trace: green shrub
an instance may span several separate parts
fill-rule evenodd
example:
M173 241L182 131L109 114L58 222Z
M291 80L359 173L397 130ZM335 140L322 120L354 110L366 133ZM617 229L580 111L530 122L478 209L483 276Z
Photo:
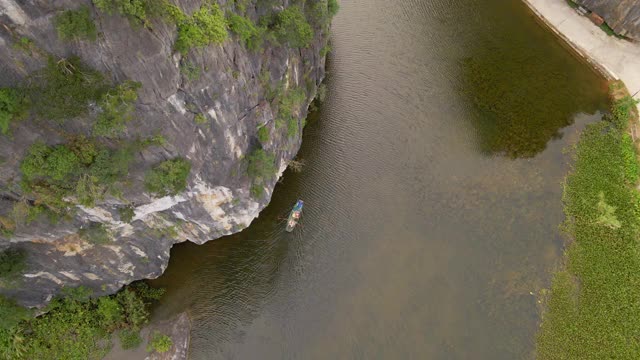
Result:
M138 348L142 342L142 339L139 332L135 330L131 329L124 329L118 334L122 348L126 350Z
M251 185L250 192L252 197L256 199L259 199L263 197L264 193L264 187L262 183L262 182L258 183L254 183Z
M175 158L177 159L167 160L159 164L146 174L145 179L145 185L148 191L157 196L175 195L184 190L187 185L187 178L191 169L191 165L188 160L181 158Z
M262 149L256 149L247 156L248 164L247 172L249 176L255 181L259 183L274 176L276 172L275 158L275 154L268 153Z
M125 320L123 308L116 298L112 297L105 296L97 299L97 303L96 312L98 316L100 326L105 329L109 331L113 331L118 328L122 326Z
M332 48L330 44L326 44L326 45L322 47L319 54L323 57L327 56L332 50Z
M182 75L186 77L189 81L193 81L199 79L201 75L201 71L200 67L199 67L187 60L183 59L180 63L180 71Z
M12 237L15 231L16 227L16 221L10 217L0 216L0 236L6 237L8 238Z
M52 58L49 59L46 67L31 76L28 94L31 101L31 107L38 116L45 119L62 120L79 116L86 113L89 102L96 102L109 89L102 74L86 66L76 57L57 61Z
M322 103L326 100L327 92L327 88L325 84L320 84L320 85L317 90L316 99L321 103Z
M129 165L133 159L133 147L123 146L116 150L110 150L105 147L83 137L72 138L67 144L48 146L39 142L33 144L21 164L22 178L21 187L27 193L35 196L36 205L43 205L56 213L64 213L69 204L69 196L75 196L80 204L87 206L94 206L96 200L100 200L105 192L112 188L128 174Z
M299 123L297 118L295 117L291 117L288 119L287 126L287 136L290 138L294 138L299 132Z
M87 174L83 174L79 179L77 183L75 192L78 199L78 203L84 206L91 207L95 207L95 202L99 200L103 200L104 196L105 189L99 182L98 178L94 176Z
M327 27L330 23L332 19L337 13L339 9L339 6L336 0L318 0L314 5L308 4L305 9L312 24L318 28L323 28Z
M236 33L250 50L257 50L262 44L265 28L259 28L248 18L235 14L231 14L228 18L229 28L232 32Z
M32 313L29 310L19 305L13 300L0 295L0 330L7 330L17 325L20 321L28 319Z
M228 37L226 21L223 13L220 9L217 3L207 2L189 18L186 18L178 24L178 37L175 44L175 49L181 53L185 54L192 48L204 47L210 44L219 44L225 41Z
M328 15L331 17L333 17L338 13L339 9L339 5L337 1L338 0L328 0L328 5L327 3L328 9Z
M160 300L165 293L166 292L164 288L154 288L148 285L144 282L137 282L129 285L129 289L136 292L137 296L147 302L152 301Z
M43 143L37 142L30 147L27 157L22 161L21 168L25 181L30 181L40 177L45 177L60 181L64 180L78 169L81 165L80 160L68 147L62 145L50 147Z
M233 0L234 3L236 7L237 13L243 14L246 13L246 8L250 0Z
M35 49L35 46L34 41L27 37L22 36L24 37L20 37L14 44L13 47L22 51L30 54L30 56Z
M76 10L67 10L55 17L54 21L59 37L63 40L84 39L94 41L96 40L96 27L92 18L88 7L83 6Z
M104 224L98 223L93 223L87 227L80 229L78 233L81 238L88 242L92 244L99 245L109 244L112 240L111 234Z
M201 113L199 113L194 116L194 122L199 125L204 125L208 123L208 121L205 115Z
M94 134L98 136L110 137L114 137L124 131L126 123L132 119L132 114L134 110L134 104L138 97L137 91L142 85L137 82L128 80L105 93L100 100L99 105L102 111L98 116L93 129Z
M312 28L306 20L304 14L299 6L290 6L277 14L274 29L275 34L281 42L286 43L295 48L305 48L309 46L314 36Z
M136 286L131 286L112 296L97 298L89 297L91 291L85 288L66 289L62 297L55 297L48 306L46 314L30 319L24 310L9 304L7 308L7 316L0 316L3 325L12 325L10 330L0 330L0 358L15 359L98 359L103 358L111 347L110 339L111 333L120 329L125 333L125 338L134 340L122 341L123 345L136 343L135 332L140 325L146 323L148 319L147 300L142 293L132 290ZM4 312L2 299L0 301L0 313ZM137 315L131 317L132 312Z
M163 0L93 0L93 2L98 9L109 14L117 13L127 17L130 22L150 28L151 27L150 18L167 15L168 7L170 6L167 1Z
M133 206L132 207L131 205L120 208L119 209L120 220L124 222L129 223L131 222L135 215L135 211Z
M127 322L133 329L138 330L145 324L148 322L149 312L146 306L143 298L139 296L136 292L129 289L125 289L117 294L116 298L122 307L124 316Z
M290 90L283 96L279 99L278 110L278 115L275 123L280 126L287 124L287 134L290 138L295 136L299 131L298 119L295 113L300 107L306 98L306 95L302 89L299 88Z
M266 126L268 125L263 125L258 129L257 133L259 141L263 144L266 144L270 139L270 132L268 127Z
M10 88L0 88L0 132L6 135L9 131L9 127L11 123L22 118L26 115L26 110L27 108L25 96L18 90Z
M153 352L164 353L170 350L173 343L170 337L166 335L160 333L156 331L153 335L147 347L147 352Z
M625 97L615 101L611 109L611 117L609 120L615 124L618 129L626 129L628 125L631 115L635 111L638 101L634 99L630 96Z
M26 259L27 255L25 251L21 249L10 248L5 250L0 253L0 278L5 279L10 279L14 278L19 275L25 270L26 266Z

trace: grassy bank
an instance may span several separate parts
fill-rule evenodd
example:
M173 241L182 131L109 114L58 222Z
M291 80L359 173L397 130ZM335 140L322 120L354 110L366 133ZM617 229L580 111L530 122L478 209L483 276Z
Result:
M564 197L566 219L565 228L572 239L566 250L565 267L554 275L550 292L546 299L546 309L537 340L537 359L640 359L640 248L638 242L640 231L640 194L637 189L639 167L635 145L629 130L631 124L638 121L633 100L620 82L611 85L612 102L611 115L585 129L575 150L574 165L565 182Z

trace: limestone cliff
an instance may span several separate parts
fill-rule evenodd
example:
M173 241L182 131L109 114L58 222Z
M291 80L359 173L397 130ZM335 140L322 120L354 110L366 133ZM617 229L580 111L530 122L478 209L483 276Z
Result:
M33 115L12 124L8 135L0 135L0 214L8 229L0 239L0 250L17 247L27 252L26 268L18 280L1 283L0 292L30 306L42 305L64 286L89 286L97 294L112 293L133 280L158 277L167 266L171 245L185 241L201 243L245 229L268 203L275 184L299 148L307 110L323 78L329 26L313 26L313 37L308 46L292 46L268 39L256 50L248 50L246 44L230 30L226 41L183 52L174 51L178 30L175 23L161 18L150 18L148 24L138 24L122 14L100 11L91 0L0 0L0 87L18 86L47 64L47 58L68 59L75 55L89 68L99 71L114 85L131 79L141 84L132 118L117 138L96 138L106 148L118 148L124 142L161 136L163 140L136 150L120 192L105 192L93 206L83 206L72 196L64 199L73 208L55 222L42 215L23 222L11 221L16 203L36 204L40 201L21 187L22 174L20 165L32 145L39 141L52 145L64 143L69 137L81 134L91 137L91 125L99 106L91 102L87 114L61 122ZM175 195L160 196L150 193L144 185L145 174L163 160L185 157L191 165L186 188ZM66 9L87 7L98 31L96 41L76 39L62 41L53 20ZM292 5L290 0L218 0L218 5L226 14L238 13L256 23ZM247 173L247 158L257 147L274 156L274 172L257 183ZM88 241L81 232L97 225L103 226L109 239L101 242ZM200 8L205 0L170 0L187 16ZM305 96L296 103L283 105L274 91L282 94L295 89ZM285 109L296 123L283 126L277 119ZM323 0L296 1L295 6L307 8ZM257 139L259 127L267 127L268 139ZM131 219L123 219L123 209L132 209ZM264 189L251 191L252 186Z
M635 40L640 40L640 3L635 0L576 0L577 3L594 12L603 17L609 26L617 33L628 37Z

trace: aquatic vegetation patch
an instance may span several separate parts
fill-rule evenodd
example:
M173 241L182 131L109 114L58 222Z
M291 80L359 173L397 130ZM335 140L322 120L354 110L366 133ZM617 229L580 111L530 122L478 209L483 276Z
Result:
M594 74L580 70L570 57L550 55L556 52L555 46L559 46L551 34L530 32L525 29L507 33L498 33L486 38L480 38L473 45L468 57L461 60L461 94L479 111L474 111L472 126L476 129L479 150L488 155L498 155L513 158L530 158L543 151L549 142L562 136L561 129L572 124L577 113L592 113L606 108L601 91L593 87L599 80ZM496 26L501 26L513 19L495 17ZM570 87L565 84L576 84Z
M565 227L573 240L568 246L566 253L566 269L555 274L549 295L546 300L546 310L537 340L537 355L539 359L640 359L640 340L637 331L640 327L640 256L638 239L640 235L640 196L636 188L638 177L638 162L632 140L626 132L631 113L624 108L629 100L614 102L611 116L601 122L589 125L583 132L575 150L575 163L566 180L564 195L566 222Z

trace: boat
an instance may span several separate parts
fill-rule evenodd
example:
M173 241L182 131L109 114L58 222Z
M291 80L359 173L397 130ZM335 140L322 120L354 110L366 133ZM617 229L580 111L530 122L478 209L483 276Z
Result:
M292 232L296 226L301 216L302 210L304 203L302 200L298 200L291 211L287 220L287 224L286 229L287 232Z

